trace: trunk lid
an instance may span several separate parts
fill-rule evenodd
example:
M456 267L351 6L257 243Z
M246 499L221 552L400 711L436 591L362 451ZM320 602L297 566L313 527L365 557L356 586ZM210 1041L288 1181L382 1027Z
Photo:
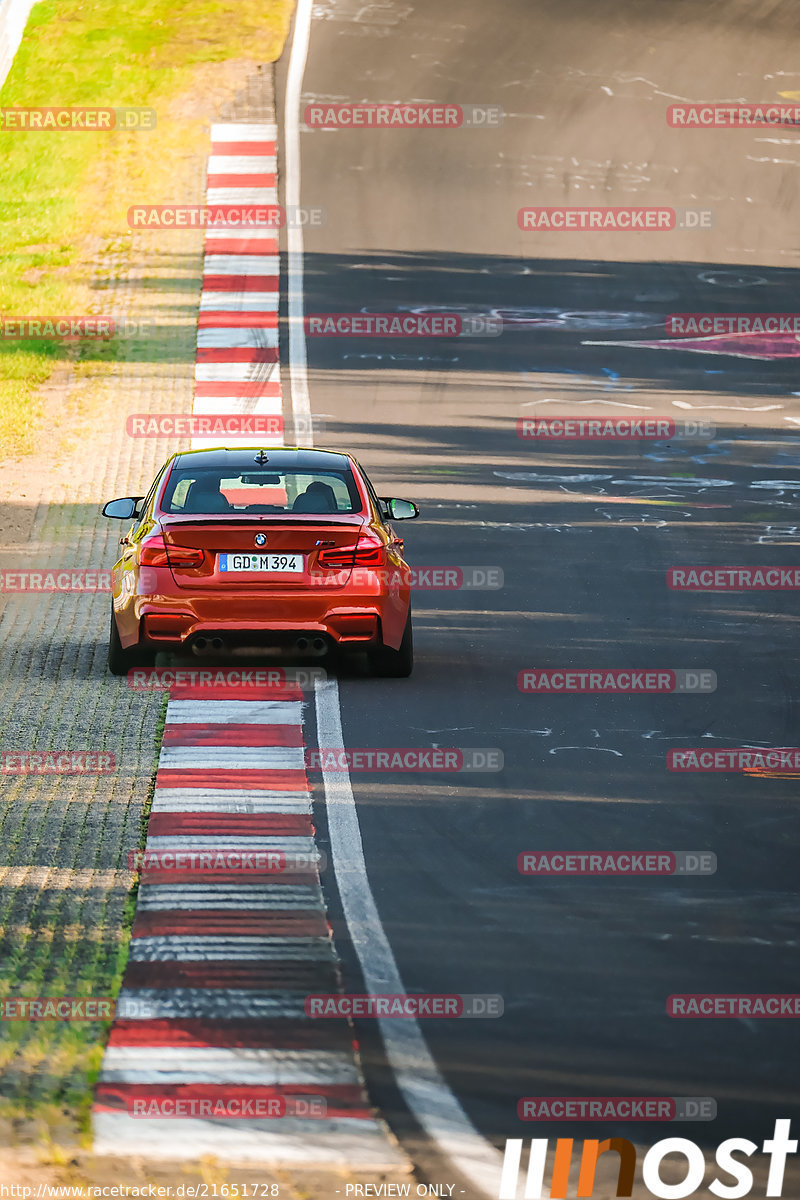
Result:
M365 524L364 516L359 516L315 517L296 516L252 518L188 517L162 518L161 528L173 577L178 587L190 590L233 592L308 590L320 586L337 590L346 586L351 573L350 569L325 570L317 565L319 552L324 547L349 548L355 546ZM224 572L220 568L221 554L250 555L303 555L303 570L299 573L272 571L267 573L230 569ZM199 567L174 566L180 547L204 550L204 560ZM266 535L266 545L256 544L256 535Z

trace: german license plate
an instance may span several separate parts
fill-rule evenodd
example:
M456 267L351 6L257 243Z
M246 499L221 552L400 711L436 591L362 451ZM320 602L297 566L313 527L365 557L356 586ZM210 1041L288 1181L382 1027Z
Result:
M300 554L262 553L227 553L219 555L219 569L221 573L274 574L301 574L304 570L304 556Z

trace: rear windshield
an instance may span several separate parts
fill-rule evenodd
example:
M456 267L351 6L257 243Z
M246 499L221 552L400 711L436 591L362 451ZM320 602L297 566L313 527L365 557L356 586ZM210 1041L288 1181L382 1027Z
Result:
M337 471L244 469L239 473L232 472L231 468L203 469L189 467L172 470L161 506L162 512L170 514L223 514L304 513L317 515L361 512L363 507L351 470Z

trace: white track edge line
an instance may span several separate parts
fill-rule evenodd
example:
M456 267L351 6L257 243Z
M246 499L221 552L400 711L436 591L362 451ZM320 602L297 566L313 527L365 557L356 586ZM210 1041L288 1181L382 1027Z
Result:
M399 1088L417 1121L446 1157L473 1185L490 1196L496 1196L500 1178L501 1156L477 1131L437 1068L417 1021L384 1019L378 1021L387 1056ZM362 968L367 993L405 994L405 989L368 880L359 823L349 772L323 772L331 854L345 918ZM316 683L317 719L319 744L344 751L338 688L335 679Z

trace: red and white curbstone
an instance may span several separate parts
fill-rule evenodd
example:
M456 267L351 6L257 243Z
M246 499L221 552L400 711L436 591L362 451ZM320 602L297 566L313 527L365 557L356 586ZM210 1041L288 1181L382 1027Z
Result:
M93 1118L96 1152L179 1161L210 1155L221 1161L390 1168L404 1161L368 1107L350 1030L345 1022L326 1021L323 1028L304 1014L307 993L338 990L339 980L315 859L310 792L303 765L302 692L288 687L264 700L241 700L216 691L210 700L183 699L178 691L169 702L145 853L271 849L284 852L289 868L270 875L206 870L189 856L189 866L145 866L141 879L129 960L95 1096ZM189 1100L199 1095L237 1102L241 1097L313 1099L317 1115L262 1118L136 1116L136 1101Z
M251 225L239 228L218 226L207 228L199 319L193 412L202 415L229 413L282 417L282 395L278 349L279 255L277 228ZM273 124L217 124L212 127L212 146L207 175L207 203L251 207L277 206L276 165L277 127ZM220 445L220 436L192 438L192 449ZM283 432L269 434L269 444L283 444Z

